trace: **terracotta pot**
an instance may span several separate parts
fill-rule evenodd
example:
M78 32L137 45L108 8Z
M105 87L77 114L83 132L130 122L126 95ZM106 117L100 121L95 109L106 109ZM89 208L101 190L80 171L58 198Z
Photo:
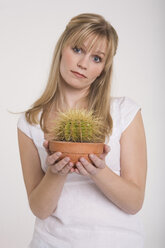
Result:
M54 141L49 141L49 150L53 153L58 151L62 153L61 157L60 155L60 160L65 157L68 156L74 164L78 161L80 157L85 157L83 158L87 159L90 163L91 161L88 156L88 154L92 153L98 156L103 153L103 149L104 145L103 143L84 143L72 142Z

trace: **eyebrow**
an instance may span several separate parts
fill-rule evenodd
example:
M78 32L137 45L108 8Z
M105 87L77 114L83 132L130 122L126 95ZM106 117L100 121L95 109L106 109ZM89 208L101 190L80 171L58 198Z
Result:
M94 53L101 54L103 54L105 57L105 53L99 50L98 51L94 51ZM83 43L82 46L83 50L85 48L86 50L86 47Z
M103 54L105 57L105 53L101 51L94 51L99 54Z

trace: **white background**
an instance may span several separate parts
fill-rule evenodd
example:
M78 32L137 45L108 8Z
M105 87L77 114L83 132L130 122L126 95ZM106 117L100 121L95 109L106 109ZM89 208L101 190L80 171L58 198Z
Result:
M33 232L34 218L29 208L21 168L19 157L16 126L19 115L10 114L8 110L17 112L26 110L40 95L46 83L51 62L54 45L71 17L84 12L91 12L103 15L115 28L119 37L119 45L114 64L113 96L128 96L141 105L147 140L148 160L148 171L146 193L144 205L141 211L146 235L145 248L165 248L165 219L164 212L165 208L164 191L165 184L164 141L164 132L165 114L162 109L165 107L164 84L165 73L163 69L165 62L165 53L164 46L165 42L164 25L165 2L160 0L96 0L92 1L86 0L81 1L73 0L66 1L40 0L0 0L0 119L0 135L1 139L0 146L1 155L0 162L0 247L7 248L25 248L30 240Z

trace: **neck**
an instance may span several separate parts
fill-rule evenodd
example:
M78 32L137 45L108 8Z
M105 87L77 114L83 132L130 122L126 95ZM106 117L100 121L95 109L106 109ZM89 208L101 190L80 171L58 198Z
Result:
M66 107L67 109L72 108L86 108L87 106L87 101L86 97L88 93L88 88L82 89L77 88L77 89L70 86L64 82L62 82L60 86L60 90L62 93L63 103Z

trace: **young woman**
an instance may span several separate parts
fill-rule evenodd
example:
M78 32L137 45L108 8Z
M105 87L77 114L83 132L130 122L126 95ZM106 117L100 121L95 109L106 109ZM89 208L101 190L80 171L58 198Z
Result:
M18 119L18 137L23 174L30 207L36 218L33 238L29 246L31 248L47 248L55 247L62 248L98 248L118 247L123 248L143 248L143 230L138 212L142 207L145 189L147 164L145 135L140 106L128 97L111 97L110 93L112 77L113 59L117 49L118 37L114 28L100 15L86 13L72 18L56 45L51 68L46 88L41 97ZM57 118L59 110L65 110L71 108L77 108L92 109L96 115L104 119L107 127L106 140L103 154L99 157L89 154L93 164L81 158L75 167L70 161L69 157L59 160L61 153L57 152L51 155L48 150L48 142L51 138L50 133L52 121Z

